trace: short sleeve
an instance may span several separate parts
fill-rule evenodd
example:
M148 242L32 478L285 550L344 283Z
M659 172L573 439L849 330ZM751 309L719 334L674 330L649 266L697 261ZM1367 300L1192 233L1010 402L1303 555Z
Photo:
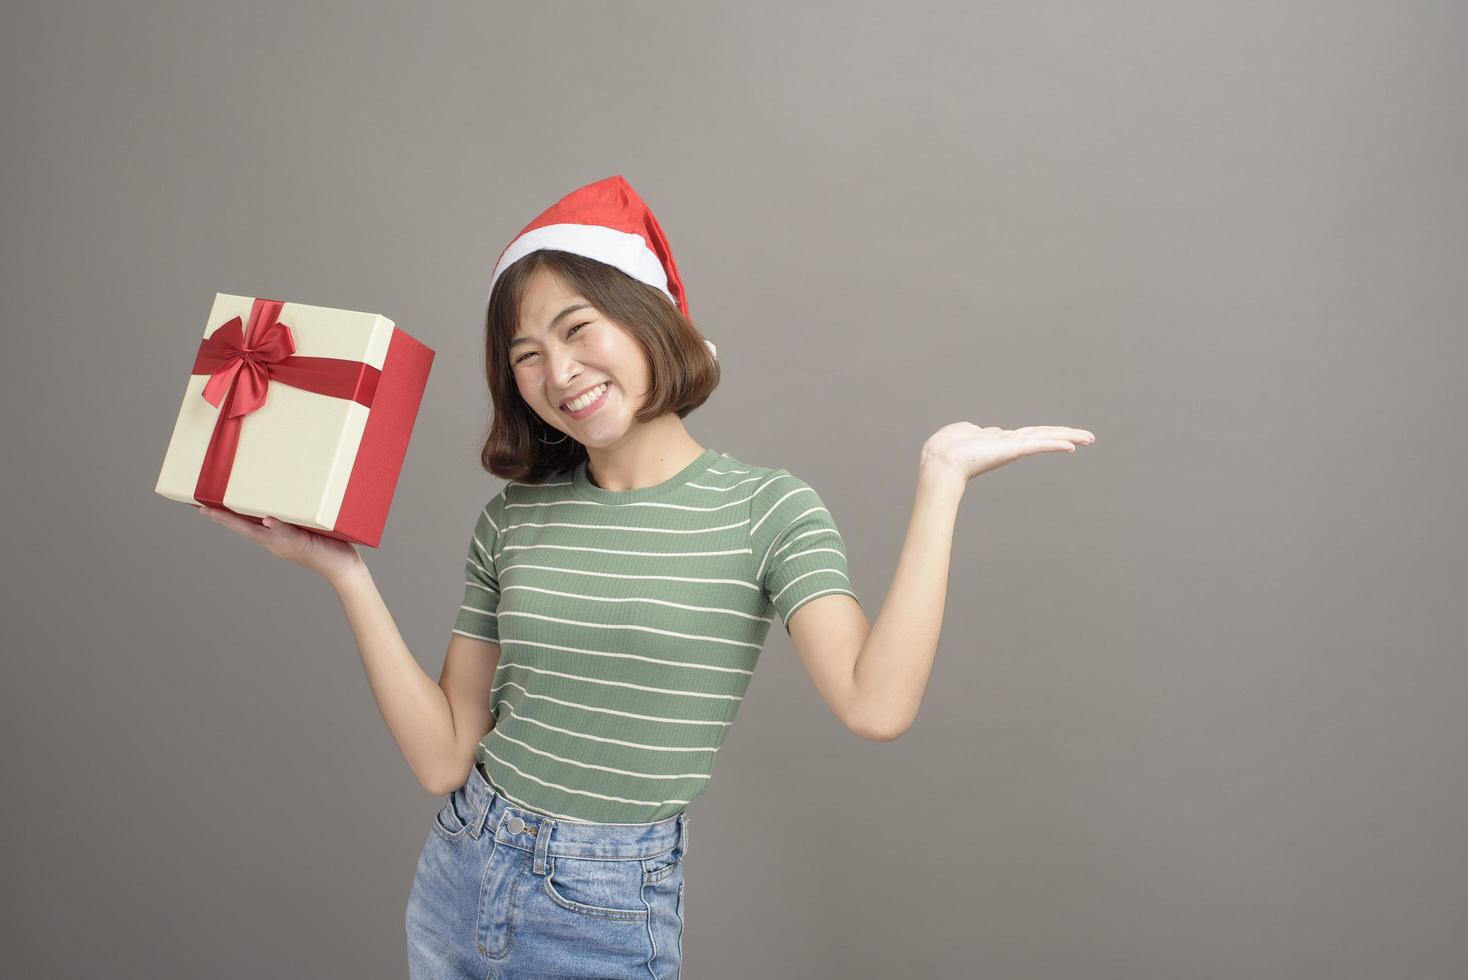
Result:
M497 615L500 592L497 569L500 533L505 524L505 499L503 489L481 511L477 518L467 546L463 600L451 632L496 644L500 643Z
M786 469L776 469L763 481L751 499L751 546L757 581L781 617L788 636L790 616L807 602L822 595L842 593L860 602L850 582L844 541L833 517L816 491Z

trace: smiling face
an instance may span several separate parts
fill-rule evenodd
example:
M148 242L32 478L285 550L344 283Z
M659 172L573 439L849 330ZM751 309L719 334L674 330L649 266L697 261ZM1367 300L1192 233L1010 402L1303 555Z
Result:
M619 445L637 424L634 415L646 398L651 376L647 357L637 340L560 281L553 272L541 266L531 274L522 297L518 328L507 354L520 396L548 426L565 433L588 448L609 449ZM575 412L564 405L604 382L607 386L597 400Z

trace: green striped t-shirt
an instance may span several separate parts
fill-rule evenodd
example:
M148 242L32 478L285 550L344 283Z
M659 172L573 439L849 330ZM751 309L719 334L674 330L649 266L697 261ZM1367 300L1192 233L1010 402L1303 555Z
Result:
M584 463L541 484L508 483L478 515L468 550L464 599L452 631L501 646L490 701L495 723L475 751L494 788L512 804L565 820L626 824L659 821L677 813L707 788L715 757L735 718L772 622L773 609L786 625L794 611L815 597L839 592L857 599L848 575L844 541L817 492L785 469L751 466L711 449L663 484L613 492L592 483Z

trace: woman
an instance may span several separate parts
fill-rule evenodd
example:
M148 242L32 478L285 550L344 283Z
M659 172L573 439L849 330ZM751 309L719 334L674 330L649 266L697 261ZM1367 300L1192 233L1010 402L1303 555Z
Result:
M711 394L720 379L716 352L689 319L681 280L660 226L631 186L618 175L577 189L530 222L502 253L492 276L486 330L486 371L495 413L481 463L507 483L478 514L468 545L465 591L439 682L431 681L405 647L355 547L294 526L211 511L211 516L281 556L323 574L338 591L359 644L374 695L409 764L427 790L445 796L420 857L405 917L412 977L678 977L681 966L689 803L705 790L776 611L826 704L853 732L878 741L897 737L916 716L938 641L955 514L967 479L1025 454L1073 450L1095 438L1085 430L1053 426L1010 431L955 422L931 436L920 454L917 502L893 585L876 623L868 624L849 580L843 538L816 491L786 469L751 465L695 442L682 420Z

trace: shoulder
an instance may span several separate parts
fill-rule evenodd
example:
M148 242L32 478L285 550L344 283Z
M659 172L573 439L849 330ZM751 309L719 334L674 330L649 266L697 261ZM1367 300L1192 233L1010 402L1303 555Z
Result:
M800 475L783 466L768 466L752 470L761 477L755 485L756 494L760 500L774 502L788 497L793 493L814 493L812 486Z
M550 475L542 483L532 483L507 481L499 495L506 506L533 506L557 502L567 499L571 494L573 476L570 470L562 473Z
M744 484L752 488L752 492L761 491L767 486L776 481L787 481L795 479L787 468L747 462L725 453L714 463L714 468L726 473L740 475Z
M792 479L788 471L780 467L747 462L724 452L711 468L730 481L730 489L737 487L742 492L738 495L748 502L750 511L758 520L758 514L769 508L766 502L773 499L773 491L782 485L789 483Z
M781 466L749 466L749 476L758 478L750 483L750 533L756 540L777 534L813 507L823 509L823 502L814 488L802 477Z
M754 463L737 458L724 452L713 467L724 472L741 474L743 483L752 488L751 491L762 496L778 487L781 491L811 486L802 476L788 467L767 463Z
M504 527L505 501L508 487L503 487L482 504L477 515L475 525L475 531L476 537L486 531L492 534L496 534Z

